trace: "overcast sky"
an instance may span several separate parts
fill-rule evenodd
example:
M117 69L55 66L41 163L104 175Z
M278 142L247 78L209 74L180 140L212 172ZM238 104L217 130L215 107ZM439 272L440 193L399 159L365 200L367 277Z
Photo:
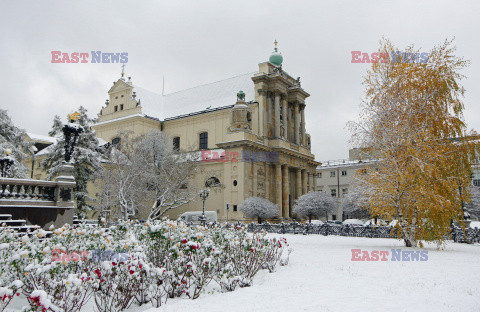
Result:
M257 70L259 63L267 60L273 49L273 42L276 38L284 58L283 69L295 77L300 76L303 88L312 95L306 101L306 127L312 138L312 149L318 161L348 158L349 134L346 123L357 118L359 104L363 96L362 78L370 64L351 64L351 51L375 52L383 35L401 49L411 44L427 52L446 38L456 37L457 54L471 60L471 65L466 71L465 118L470 128L480 130L480 1L470 1L277 1L95 1L3 1L0 13L0 82L2 93L0 107L8 110L16 126L38 134L48 134L55 113L64 116L82 104L94 118L107 98L107 91L120 76L121 64L51 64L51 51L74 52L128 52L126 75L131 76L134 83L152 91L161 93L163 75L167 93L223 79Z

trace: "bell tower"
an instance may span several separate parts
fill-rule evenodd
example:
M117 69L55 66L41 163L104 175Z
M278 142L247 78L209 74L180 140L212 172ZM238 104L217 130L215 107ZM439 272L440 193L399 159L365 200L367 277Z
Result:
M295 79L282 69L284 59L278 48L278 43L275 39L274 45L274 49L269 58L269 62L259 63L259 73L252 78L255 84L256 100L259 104L259 136L268 140L275 140L279 139L298 145L306 146L308 141L305 129L305 99L310 95L301 88L300 78Z

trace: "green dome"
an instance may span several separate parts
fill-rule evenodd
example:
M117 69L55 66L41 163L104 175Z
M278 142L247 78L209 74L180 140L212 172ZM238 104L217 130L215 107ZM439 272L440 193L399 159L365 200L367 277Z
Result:
M283 56L278 51L276 47L274 53L273 51L269 59L269 62L274 65L276 66L280 66L282 64L283 60Z

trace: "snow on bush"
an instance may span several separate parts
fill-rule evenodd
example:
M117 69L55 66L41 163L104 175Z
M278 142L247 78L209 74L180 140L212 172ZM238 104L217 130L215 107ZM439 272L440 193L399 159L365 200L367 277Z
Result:
M293 210L296 215L301 218L308 218L311 223L311 218L316 218L324 216L327 216L328 213L332 213L336 208L337 203L331 196L324 192L310 192L303 195L296 200Z
M183 223L163 220L144 224L127 222L108 228L93 228L64 226L53 230L48 238L45 231L39 229L28 236L19 237L12 229L0 228L0 286L0 311L4 310L14 295L22 293L28 300L30 311L80 311L88 301L93 300L98 311L123 311L131 306L150 304L157 308L169 298L182 297L197 299L211 282L218 284L222 291L232 291L239 287L250 286L254 277L259 270L266 269L273 273L278 265L286 265L291 251L285 239L267 238L265 233L248 234L245 226L229 226L191 227Z
M239 210L243 212L247 217L252 218L257 218L259 224L263 220L271 218L277 217L279 213L278 206L274 204L268 200L264 198L258 197L250 197L243 201L239 206Z

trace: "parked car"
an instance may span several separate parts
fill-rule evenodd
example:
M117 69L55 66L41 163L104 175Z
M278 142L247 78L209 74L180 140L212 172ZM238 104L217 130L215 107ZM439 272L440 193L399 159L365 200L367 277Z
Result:
M320 220L311 220L311 224L314 225L322 225L325 223Z
M470 228L478 228L476 229L480 228L480 221L472 221L470 224Z
M191 212L186 212L180 215L178 219L179 220L190 223L197 224L201 224L201 220L202 212L200 211L189 211ZM217 222L218 220L217 212L215 211L205 211L206 221L208 223L213 222Z

